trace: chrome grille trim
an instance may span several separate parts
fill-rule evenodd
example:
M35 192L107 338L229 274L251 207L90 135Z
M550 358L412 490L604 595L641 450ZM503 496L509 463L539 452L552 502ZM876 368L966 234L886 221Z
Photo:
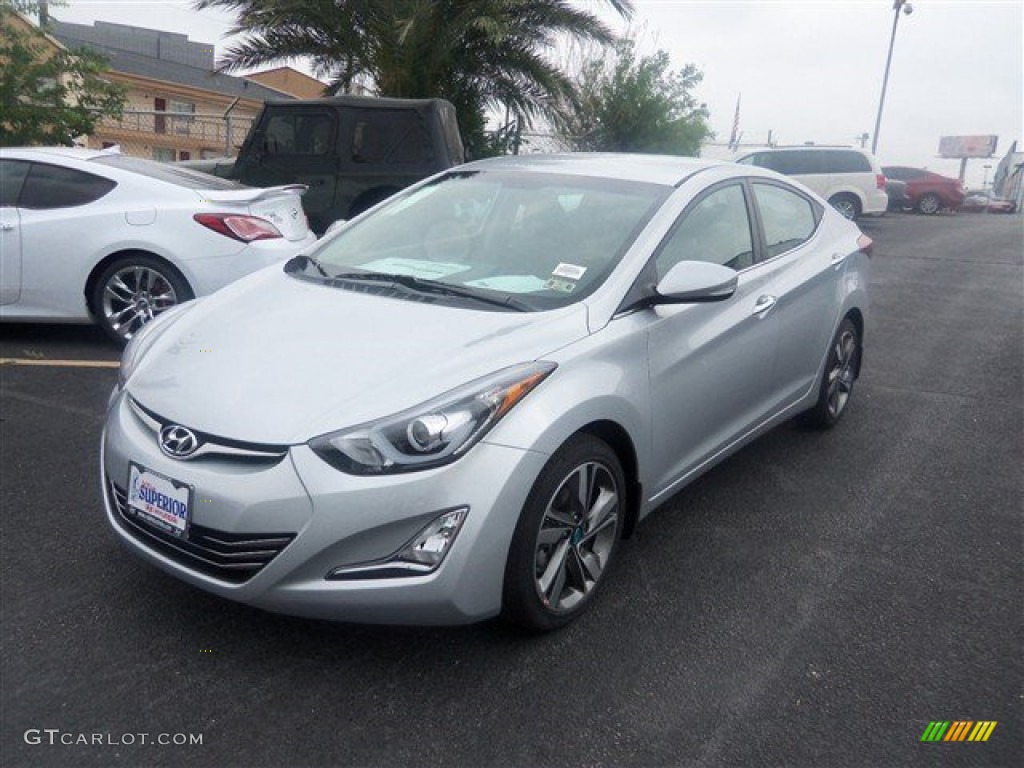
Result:
M230 441L193 430L201 442L200 447L193 453L185 457L174 457L179 460L190 461L205 457L219 457L231 459L243 459L270 462L278 462L287 455L288 446L280 445L264 445L247 443L240 441ZM146 408L129 395L128 402L132 411L139 420L152 434L154 442L158 441L161 430L169 424L176 423L161 417Z
M137 540L179 564L227 582L238 584L249 580L271 562L296 536L288 533L246 534L234 534L190 523L185 539L173 536L147 524L132 514L128 508L126 491L117 485L108 476L107 481L112 500L123 530Z

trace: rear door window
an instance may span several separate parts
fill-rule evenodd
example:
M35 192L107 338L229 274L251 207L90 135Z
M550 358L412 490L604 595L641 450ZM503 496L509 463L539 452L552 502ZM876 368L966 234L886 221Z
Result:
M824 150L826 166L829 173L868 173L872 171L870 163L866 157L858 152L839 150Z
M33 163L26 177L19 200L19 207L31 209L50 209L81 206L91 203L101 198L117 186L115 181L73 169L41 163Z
M815 232L820 215L811 201L803 195L779 185L754 182L752 186L760 215L765 238L765 258L772 258L795 248L809 240Z
M774 169L786 175L811 175L825 172L822 165L822 157L819 151L787 150L774 153L775 162Z

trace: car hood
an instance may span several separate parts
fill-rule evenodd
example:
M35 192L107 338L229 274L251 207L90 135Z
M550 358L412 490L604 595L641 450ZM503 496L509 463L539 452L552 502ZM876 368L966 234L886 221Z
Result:
M587 335L587 307L581 303L550 312L528 313L478 310L356 292L288 277L277 267L254 274L185 310L145 351L127 383L127 391L140 405L165 419L214 436L254 443L297 444L325 433L396 413L507 366L533 361Z

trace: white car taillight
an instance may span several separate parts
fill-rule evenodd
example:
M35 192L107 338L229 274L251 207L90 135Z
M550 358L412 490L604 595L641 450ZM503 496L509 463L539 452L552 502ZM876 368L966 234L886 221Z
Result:
M264 219L247 215L219 214L195 214L193 217L196 222L218 233L243 242L250 242L258 240L281 238L282 234L272 223Z

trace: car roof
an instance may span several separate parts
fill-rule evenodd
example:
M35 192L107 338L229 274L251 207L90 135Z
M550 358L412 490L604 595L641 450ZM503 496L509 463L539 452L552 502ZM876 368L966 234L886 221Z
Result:
M53 159L57 158L74 159L85 161L113 154L108 150L99 150L76 147L62 147L16 147L0 149L1 156L19 157L33 159Z
M459 166L456 170L510 170L541 173L578 175L627 181L647 182L669 186L677 185L698 171L714 167L730 167L731 163L698 158L660 155L617 153L562 153L558 154L535 154L490 158Z
M869 154L867 150L862 148L845 145L793 145L787 146L766 147L753 150L745 154L749 155L759 153L769 153L789 151L852 151L865 154Z

